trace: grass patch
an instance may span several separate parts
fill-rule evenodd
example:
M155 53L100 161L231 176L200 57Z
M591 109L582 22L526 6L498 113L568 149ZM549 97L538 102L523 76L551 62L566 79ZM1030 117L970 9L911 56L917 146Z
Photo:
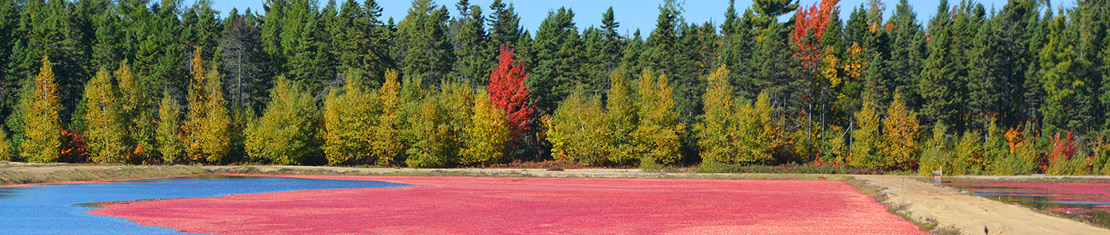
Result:
M121 167L100 168L84 169L80 168L68 169L62 169L42 172L14 170L0 168L0 185L54 182L82 181L158 177L198 174L210 173L202 168L194 166L119 166Z

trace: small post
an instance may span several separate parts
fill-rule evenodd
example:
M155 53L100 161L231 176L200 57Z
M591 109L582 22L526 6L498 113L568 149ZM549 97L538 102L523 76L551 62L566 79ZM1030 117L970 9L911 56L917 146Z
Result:
M942 179L943 173L942 171L934 171L933 173L933 177L934 183L942 183Z

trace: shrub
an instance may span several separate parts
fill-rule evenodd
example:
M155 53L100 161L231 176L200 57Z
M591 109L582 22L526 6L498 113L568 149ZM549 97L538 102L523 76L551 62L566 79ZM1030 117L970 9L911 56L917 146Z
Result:
M979 131L968 131L963 134L952 152L951 167L950 171L952 175L981 174L983 169L983 149L981 137Z
M945 168L947 167L949 157L947 152L948 146L946 136L947 126L940 122L933 125L932 137L926 144L926 148L922 153L918 170L919 175L930 175L934 171L949 170Z

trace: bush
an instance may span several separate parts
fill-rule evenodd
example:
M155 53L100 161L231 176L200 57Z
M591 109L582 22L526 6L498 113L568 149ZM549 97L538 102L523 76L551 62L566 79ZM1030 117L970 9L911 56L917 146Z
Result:
M923 152L920 161L918 172L921 175L931 175L933 171L949 170L946 167L948 163L947 142L945 135L947 130L947 126L939 122L934 124L932 137L926 144L927 148Z

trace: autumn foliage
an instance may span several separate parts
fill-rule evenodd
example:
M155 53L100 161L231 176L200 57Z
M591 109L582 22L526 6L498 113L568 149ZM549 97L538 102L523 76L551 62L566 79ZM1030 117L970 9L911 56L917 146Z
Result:
M529 74L525 72L525 65L519 61L514 61L513 56L514 51L507 46L501 46L500 51L499 64L491 73L487 90L494 106L503 110L508 118L510 129L515 136L522 130L529 129L530 119L535 107L528 103L529 90L525 83Z
M803 67L808 67L820 61L821 57L819 48L822 36L830 22L830 17L835 11L839 9L837 5L840 0L822 0L819 5L816 3L807 9L803 8L799 10L795 17L795 27L791 33L790 40L799 48L795 53L795 57L799 57Z

